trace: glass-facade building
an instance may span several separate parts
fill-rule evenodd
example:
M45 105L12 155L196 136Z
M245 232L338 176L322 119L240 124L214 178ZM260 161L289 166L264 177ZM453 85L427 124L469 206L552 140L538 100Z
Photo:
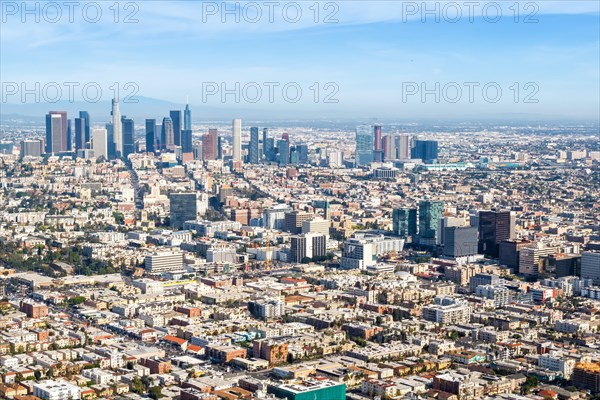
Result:
M86 144L88 140L86 142L86 126L85 128L86 120L83 118L75 118L74 122L75 134L75 141L74 145L76 150L86 149Z
M90 141L90 117L88 112L86 111L79 111L79 118L84 119L85 121L85 133L84 138L86 144Z
M174 138L173 139L175 146L181 146L182 124L182 114L181 110L171 110L169 115L172 121Z
M419 202L419 237L426 239L433 239L437 238L438 222L443 217L444 211L444 201L430 201L428 200Z
M128 155L134 153L134 123L133 119L127 118L124 116L122 116L121 122L122 120L123 144L123 158L127 159Z
M249 162L253 164L258 164L260 160L260 146L259 131L258 127L250 127L250 135L249 158Z
M329 384L320 384L316 383L311 387L312 382L305 382L298 384L268 385L267 392L273 394L279 398L291 400L346 400L346 385L342 383L335 383L328 381Z
M364 166L368 165L373 162L374 136L374 132L372 127L368 125L361 125L356 127L356 147L355 154L356 166Z
M181 141L182 153L193 153L192 136L191 110L187 104L184 111L184 126L181 137Z
M421 159L424 163L429 164L436 163L438 159L438 142L434 140L417 140L414 142L414 146L411 151L411 158L416 159Z
M393 232L397 235L406 238L412 235L417 235L417 209L409 208L398 208L393 210Z
M145 123L146 141L146 153L155 153L157 150L155 145L156 139L156 119L146 119Z

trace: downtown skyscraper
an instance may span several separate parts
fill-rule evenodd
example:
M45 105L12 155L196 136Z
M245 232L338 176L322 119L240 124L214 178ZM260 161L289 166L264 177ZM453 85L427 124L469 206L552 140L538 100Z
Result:
M233 145L232 154L232 161L241 161L241 132L242 126L241 128L242 123L241 119L233 119L232 124L232 147Z
M162 122L161 137L161 150L174 150L174 135L173 122L170 117L165 117Z
M181 146L182 126L182 110L171 110L169 114L172 122L173 128L173 138L174 146Z
M207 134L203 135L202 140L203 160L216 160L218 157L218 151L219 153L218 144L219 140L218 133L217 129L209 129L209 131Z
M382 125L374 125L373 128L374 143L373 152L373 159L375 162L379 162L383 161L382 134Z
M479 230L479 253L494 257L498 257L499 253L499 246L502 241L515 238L515 231L516 219L515 214L508 210L489 210L479 212L478 226Z
M156 119L146 119L145 123L146 151L148 153L156 153L157 150L156 145Z
M372 127L368 125L360 125L356 127L356 133L355 140L356 142L355 159L356 166L364 166L368 165L373 162L374 136L374 132Z
M119 108L119 102L118 97L112 100L112 112L111 110L112 120L113 138L116 157L121 157L123 154L123 135L121 121L121 114Z
M258 164L261 158L260 150L259 127L251 127L250 130L249 158L249 162L253 164Z
M87 142L89 142L89 137L86 141L86 120L83 118L75 118L74 122L75 136L74 147L75 151L86 149L87 145Z
M127 118L123 115L122 120L123 140L123 149L122 158L127 159L129 155L135 152L134 145L134 123L133 119Z
M89 143L91 138L90 131L90 117L89 112L85 111L79 111L79 118L80 118L85 120L85 133L84 137L85 143Z
M184 112L184 123L183 130L181 136L181 142L182 154L189 153L193 153L192 136L192 122L191 111L187 103Z
M439 221L444 215L444 208L445 206L443 201L424 200L419 203L418 213L418 231L420 240L420 244L427 245L435 245L438 234Z
M71 150L70 138L69 136L68 127L69 123L67 119L67 113L63 111L50 111L46 116L46 148L45 150L47 154L54 153L63 152Z

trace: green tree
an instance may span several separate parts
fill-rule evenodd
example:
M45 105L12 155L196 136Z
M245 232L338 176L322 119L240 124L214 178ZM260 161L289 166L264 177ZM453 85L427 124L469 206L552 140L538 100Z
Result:
M150 388L149 387L148 393L149 397L155 400L159 399L163 397L161 387L159 386L154 386Z

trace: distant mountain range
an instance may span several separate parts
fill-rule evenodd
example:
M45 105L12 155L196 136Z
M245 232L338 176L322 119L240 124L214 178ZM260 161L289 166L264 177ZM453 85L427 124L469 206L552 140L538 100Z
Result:
M332 128L338 126L350 127L356 123L374 123L429 126L441 124L448 124L456 127L466 124L484 125L488 126L502 124L512 126L547 124L576 124L597 125L597 121L572 118L557 115L504 113L484 115L443 115L427 118L404 116L396 118L358 117L341 117L339 109L332 115L323 109L322 115L315 115L311 111L298 108L292 111L279 109L276 105L266 106L251 105L247 108L225 104L219 107L203 105L199 106L191 104L193 122L206 121L214 121L227 122L234 118L241 118L249 122L257 122L259 126L310 126L317 128L326 126ZM43 123L46 114L50 111L67 111L69 118L75 118L82 109L89 112L93 123L110 122L111 100L102 100L95 103L80 101L70 102L66 101L31 103L0 103L0 116L4 124L9 120L24 120ZM121 114L134 119L138 123L142 123L145 118L156 118L159 124L163 116L168 116L170 110L183 110L186 104L142 96L136 96L137 103L121 101L120 106Z

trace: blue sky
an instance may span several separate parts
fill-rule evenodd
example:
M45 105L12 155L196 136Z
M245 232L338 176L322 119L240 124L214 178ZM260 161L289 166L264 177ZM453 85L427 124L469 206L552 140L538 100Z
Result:
M103 99L109 98L111 82L135 82L142 96L184 103L187 95L196 108L229 108L263 116L294 115L321 117L348 117L411 118L461 116L545 115L598 120L600 81L600 44L599 1L545 1L519 3L519 21L515 23L513 1L503 3L500 21L493 23L483 17L483 8L488 2L479 2L474 11L474 20L470 22L464 2L429 2L429 7L439 7L439 23L431 13L422 21L422 3L342 1L320 3L319 23L314 22L313 2L281 2L270 23L265 2L255 2L264 14L257 23L245 22L242 13L238 24L233 15L207 14L213 5L222 9L225 3L205 3L186 1L136 1L138 23L115 23L110 1L101 3L103 14L98 23L85 22L80 9L74 11L74 22L69 22L66 7L58 23L47 23L55 14L42 15L39 24L30 17L24 24L4 0L0 39L1 82L26 82L29 88L36 82L97 82L104 91ZM253 103L242 95L238 104L231 94L223 100L220 95L202 96L203 90L214 83L234 88L237 81L241 87L251 82L259 83L263 91L260 101ZM296 104L286 100L280 88L291 81L303 90L300 99ZM280 10L286 5L291 13L295 4L302 4L302 15L297 23L291 23ZM485 98L481 88L488 84L501 90L497 103ZM462 6L462 16L455 24L443 20L455 16L449 4ZM421 88L434 89L438 83L440 99L436 102L434 94L421 98ZM277 82L272 103L268 102L268 88L262 82ZM470 103L465 82L477 83ZM324 15L332 12L337 23L323 23ZM537 22L524 23L524 16L532 12ZM120 19L136 8L130 6L120 11ZM15 103L20 101L18 96L11 96L2 102ZM338 103L324 103L327 92ZM493 4L488 7L488 19L495 15ZM408 95L406 90L420 88L416 94ZM315 103L315 81L320 90ZM536 103L523 102L528 94ZM461 95L454 91L456 84L463 90Z

